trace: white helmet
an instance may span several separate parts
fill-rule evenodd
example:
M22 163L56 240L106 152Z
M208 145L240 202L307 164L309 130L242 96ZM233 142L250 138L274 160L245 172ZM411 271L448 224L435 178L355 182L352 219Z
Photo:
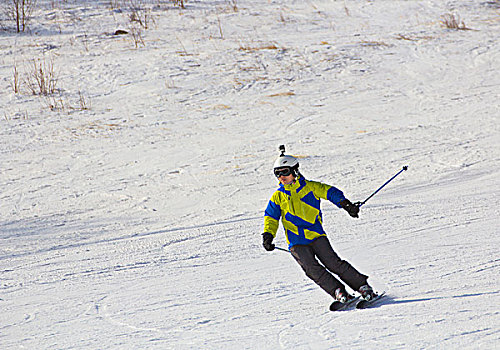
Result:
M285 148L283 144L279 148L281 152L281 155L276 159L274 163L273 170L275 174L277 177L276 169L278 169L289 168L294 177L297 177L298 173L299 164L298 159L290 155L285 155Z
M278 168L289 167L293 168L296 167L298 168L299 162L298 164L298 160L294 157L289 155L282 155L278 157L274 163L274 169Z

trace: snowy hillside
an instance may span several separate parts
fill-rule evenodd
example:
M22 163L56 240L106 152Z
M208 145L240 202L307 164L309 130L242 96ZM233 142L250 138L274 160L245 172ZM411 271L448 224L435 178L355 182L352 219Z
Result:
M184 10L168 1L134 1L141 6L132 11L128 1L38 1L26 33L15 33L14 23L1 14L0 53L0 349L496 349L500 343L500 179L500 5L499 1L269 0L187 1ZM261 245L264 209L277 184L271 169L281 143L298 158L304 176L339 187L351 201L363 200L405 165L410 167L364 206L357 221L327 202L323 202L324 226L337 253L369 276L372 284L389 295L378 308L334 313L327 310L332 299L307 278L288 252L266 252ZM50 82L46 96L35 82L41 71ZM462 29L445 28L451 14ZM286 247L282 228L275 244Z

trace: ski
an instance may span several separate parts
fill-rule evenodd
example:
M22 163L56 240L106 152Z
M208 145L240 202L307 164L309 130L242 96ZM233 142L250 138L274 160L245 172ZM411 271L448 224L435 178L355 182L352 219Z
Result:
M372 299L370 300L366 300L362 299L356 303L356 309L363 309L368 308L377 304L379 300L383 298L385 296L386 292L385 291L383 292Z
M340 311L348 309L350 306L355 305L359 301L360 297L361 296L357 296L350 300L345 303L338 301L337 300L331 303L330 307L330 311Z

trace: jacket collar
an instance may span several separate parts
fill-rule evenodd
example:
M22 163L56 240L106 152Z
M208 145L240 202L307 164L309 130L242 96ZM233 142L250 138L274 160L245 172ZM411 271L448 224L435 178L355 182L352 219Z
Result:
M304 186L306 181L304 177L300 175L298 175L298 176L292 184L288 185L279 184L280 187L278 188L281 190L288 191L286 192L292 191L292 190L297 192Z

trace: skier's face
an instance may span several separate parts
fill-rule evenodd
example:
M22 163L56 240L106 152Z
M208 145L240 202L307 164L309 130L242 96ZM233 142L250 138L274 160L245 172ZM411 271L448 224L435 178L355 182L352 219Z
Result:
M288 185L292 184L295 180L295 176L294 178L293 174L290 174L287 176L280 175L278 178L279 182L284 185Z
M292 184L295 180L295 178L293 170L289 167L285 167L283 168L278 168L274 169L274 173L275 175L278 179L281 184L286 185Z

